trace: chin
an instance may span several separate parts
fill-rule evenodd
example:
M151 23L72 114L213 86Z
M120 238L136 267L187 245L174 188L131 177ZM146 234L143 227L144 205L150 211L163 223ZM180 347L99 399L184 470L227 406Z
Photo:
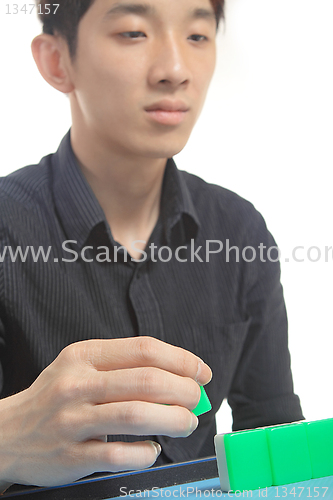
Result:
M170 149L163 151L159 151L153 152L151 151L144 155L148 158L163 159L171 158L179 153L184 148L182 148L178 150L170 150Z
M149 149L146 153L147 157L154 158L170 158L176 155L182 151L186 145L187 141L181 141L175 142L170 144L171 140L166 144L157 144L156 142L152 145L153 147Z

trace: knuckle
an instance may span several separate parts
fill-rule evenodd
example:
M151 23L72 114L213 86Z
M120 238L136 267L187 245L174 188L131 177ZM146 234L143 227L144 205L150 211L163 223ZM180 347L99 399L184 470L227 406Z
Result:
M148 367L140 370L138 376L137 385L139 390L141 394L148 395L155 393L156 386L158 386L158 371L154 368Z
M66 363L70 363L77 359L79 354L80 347L78 343L74 343L67 346L60 352L59 356L59 360L66 364Z
M157 357L158 347L157 340L152 337L140 337L136 339L137 355L140 361L144 364L151 364L155 361Z
M56 402L60 402L64 404L69 403L73 403L78 400L81 396L83 391L82 383L79 379L75 378L64 377L60 377L54 381L52 389L52 396Z
M81 341L70 344L63 348L59 355L59 359L65 364L70 363L80 363L85 360L89 353L89 351L93 346L92 341L88 340L84 341Z
M82 386L82 382L76 379L71 379L73 380L67 380L67 383L65 384L64 395L65 400L69 402L73 402L77 401L81 397L83 390Z
M53 429L57 435L64 437L71 437L71 436L78 425L78 420L77 416L67 409L63 409L59 411L54 415L53 424Z
M193 377L196 375L197 369L197 362L192 354L183 350L183 349L179 348L178 351L178 357L177 362L180 372L184 375Z
M151 445L147 445L147 443L139 441L135 443L114 442L105 452L104 459L110 469L115 472L125 470L132 469L136 470L145 468L153 465L156 460L156 456L152 449Z
M106 452L106 460L107 462L115 471L120 470L125 467L127 460L128 462L128 456L127 456L125 447L120 443L115 442L110 446L108 448Z
M187 410L184 408L180 408L179 414L177 419L175 419L176 426L175 429L175 436L173 437L188 437L192 432L193 431L192 426L192 416L189 410Z
M108 392L109 387L110 383L108 379L108 377L102 376L97 376L99 377L94 377L94 378L87 381L89 389L90 392L98 396L98 398L104 400Z
M73 468L73 464L74 464L78 467L82 465L86 466L86 459L85 455L82 451L82 448L81 443L70 443L67 448L64 462L68 467L69 469Z
M144 405L137 401L132 402L128 402L123 405L122 418L125 426L131 429L133 428L140 427L145 420Z
M53 381L52 387L51 394L52 399L57 403L62 403L65 398L67 380L64 377L60 377Z
M52 424L52 428L54 433L62 438L63 442L68 444L74 441L81 441L85 440L92 435L95 427L95 423L88 407L72 408L66 408L61 409L55 413Z

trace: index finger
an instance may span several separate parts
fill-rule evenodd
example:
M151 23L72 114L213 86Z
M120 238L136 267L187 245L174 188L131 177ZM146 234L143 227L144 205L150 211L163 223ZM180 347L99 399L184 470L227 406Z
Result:
M162 369L184 377L190 377L200 384L203 385L209 382L212 376L211 369L199 357L187 350L172 345L159 340L153 337L145 337L132 337L119 339L101 340L90 340L79 342L67 347L73 351L76 361L80 360L100 371L104 371L115 370L125 368L148 367L154 367Z

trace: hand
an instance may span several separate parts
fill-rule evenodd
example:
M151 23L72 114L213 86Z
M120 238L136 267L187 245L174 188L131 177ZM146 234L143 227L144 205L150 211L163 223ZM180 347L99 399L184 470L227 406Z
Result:
M97 471L117 471L141 469L152 465L160 452L160 446L149 441L130 443L120 442L106 443L107 434L152 435L167 435L173 437L187 437L197 428L198 420L190 410L196 406L200 397L199 382L202 386L210 381L211 369L192 353L150 337L138 337L111 340L91 340L75 343L65 348L54 361L46 368L29 388L22 392L0 401L0 482L53 486L67 483Z

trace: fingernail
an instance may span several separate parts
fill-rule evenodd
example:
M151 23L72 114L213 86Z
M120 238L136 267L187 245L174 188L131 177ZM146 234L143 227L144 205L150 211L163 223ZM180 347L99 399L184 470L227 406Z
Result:
M156 459L159 456L162 450L161 446L160 444L153 441L150 441L150 443L154 446L156 453Z
M199 421L197 417L192 413L192 421L191 432L192 432L197 428Z
M204 363L202 360L199 360L198 365L198 367L195 379L196 382L199 383L199 379L202 369L202 367Z
M212 373L211 369L204 361L199 358L197 374L196 373L195 381L201 386L206 384L210 382L212 378ZM207 367L210 372L210 377L208 381L207 382L206 378L202 381L199 380L203 369L204 364Z

